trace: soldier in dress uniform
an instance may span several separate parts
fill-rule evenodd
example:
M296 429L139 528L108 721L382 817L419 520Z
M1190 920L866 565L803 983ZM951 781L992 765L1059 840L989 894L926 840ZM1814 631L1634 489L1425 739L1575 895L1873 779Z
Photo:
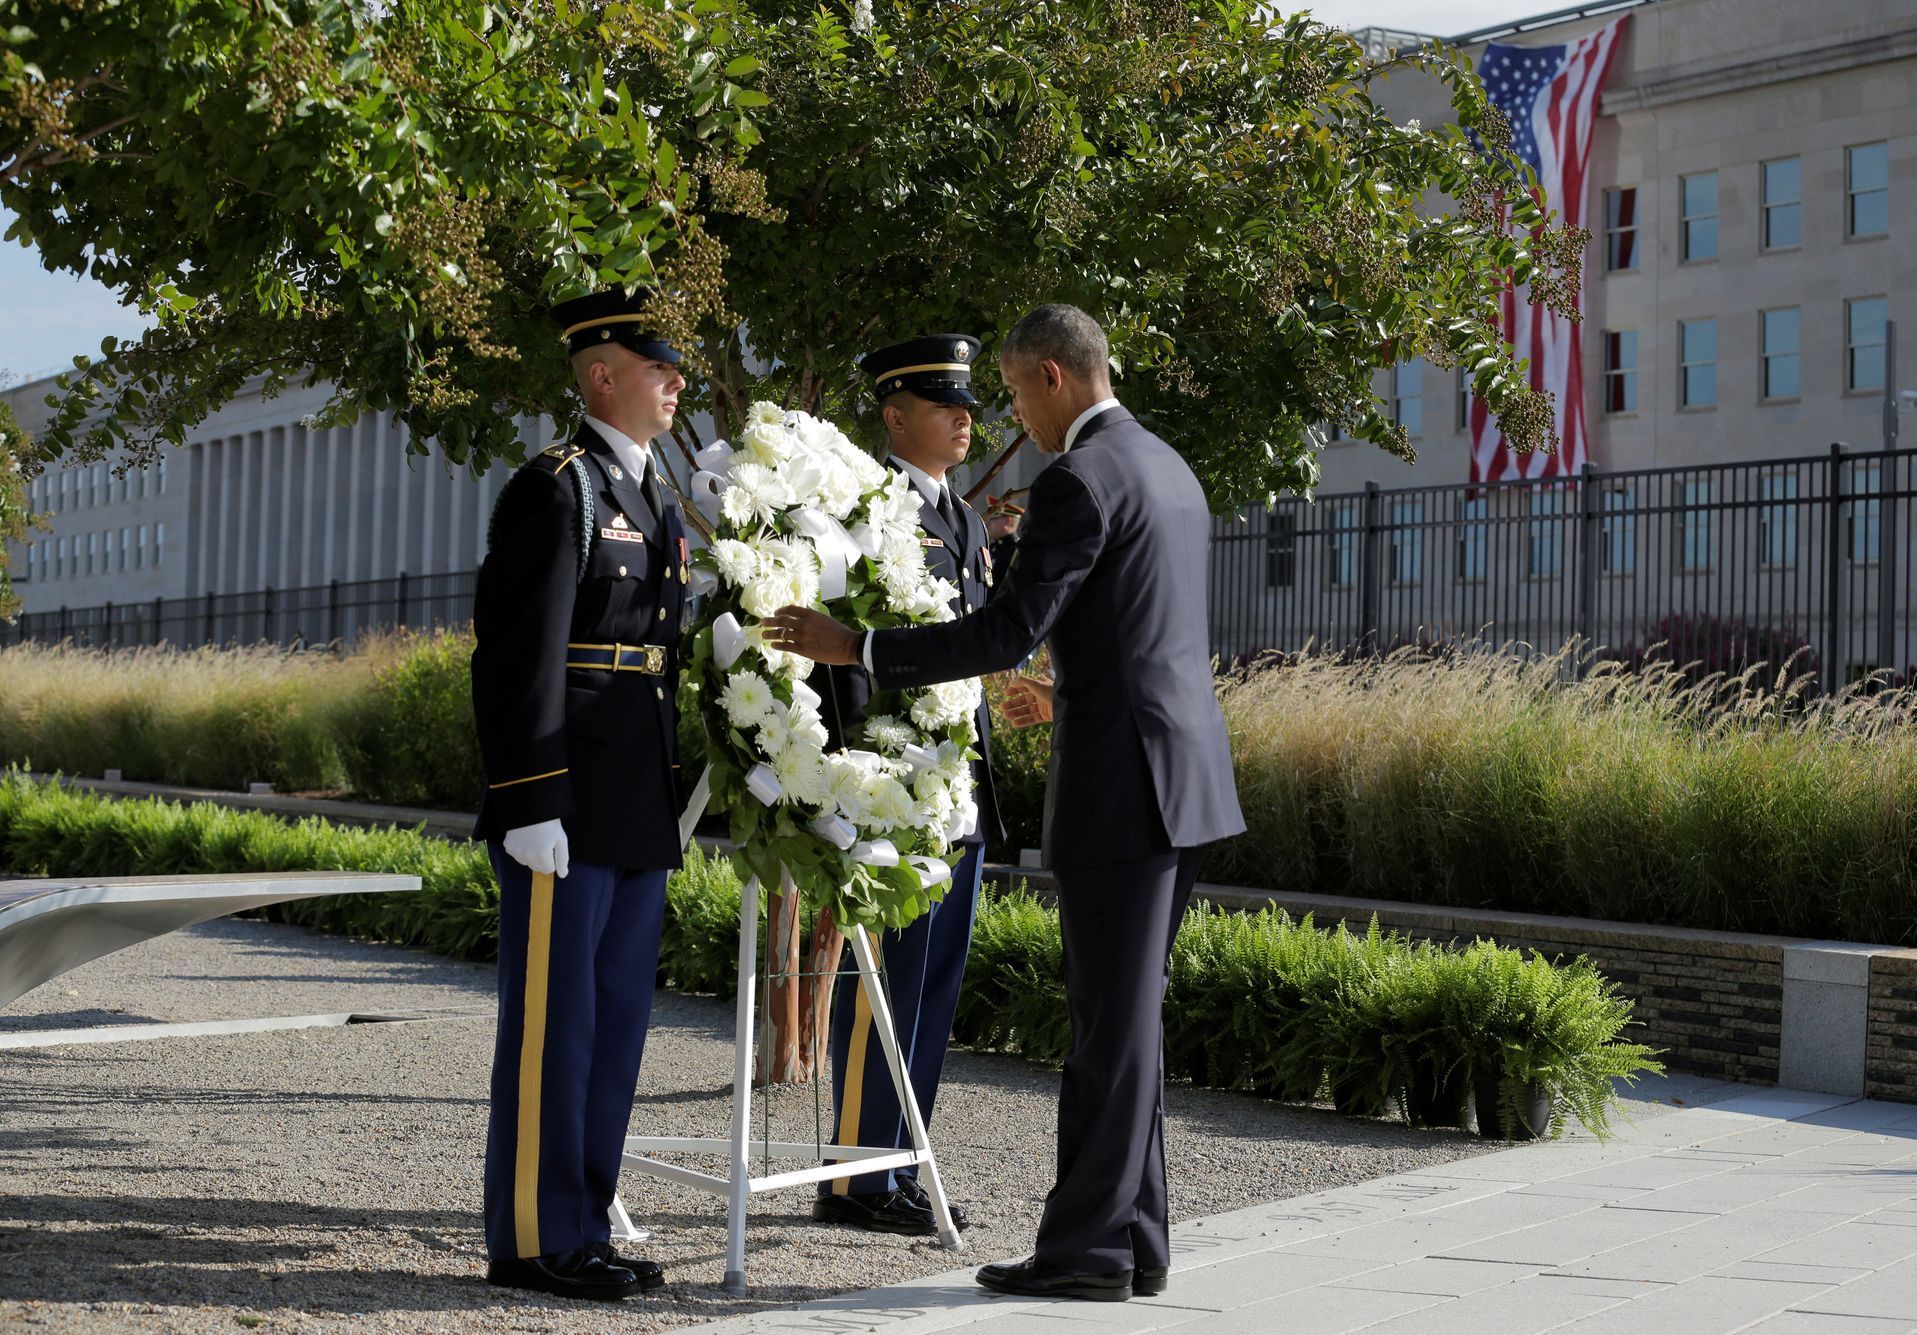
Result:
M500 887L499 1008L484 1186L484 1215L490 1283L582 1298L619 1299L664 1283L657 1263L621 1258L609 1244L609 1220L653 997L668 872L681 864L675 768L675 678L689 555L680 512L658 477L648 443L669 429L684 382L676 350L650 330L640 300L615 290L560 303L551 311L570 353L586 417L571 439L543 450L513 475L495 506L476 596L472 689L486 783L475 836L486 841Z
M947 472L968 457L973 407L970 366L979 344L967 335L943 334L917 338L875 351L860 363L878 395L890 443L889 464L908 476L919 493L927 567L958 590L950 609L961 616L986 603L995 580L984 522L949 486ZM989 764L989 710L982 706L977 717L980 759L973 764L979 818L943 899L902 930L883 932L878 950L886 972L901 1052L925 1122L930 1123L964 972L982 871L984 837L998 828ZM842 971L834 1004L832 1042L836 1143L876 1147L909 1148L906 1123L857 973ZM814 1219L881 1232L930 1235L937 1231L928 1198L910 1167L823 1182L814 1205ZM863 702L871 690L864 671L848 667L834 669L833 699ZM841 703L839 722L849 731L856 726ZM953 1207L954 1221L965 1227L964 1212Z

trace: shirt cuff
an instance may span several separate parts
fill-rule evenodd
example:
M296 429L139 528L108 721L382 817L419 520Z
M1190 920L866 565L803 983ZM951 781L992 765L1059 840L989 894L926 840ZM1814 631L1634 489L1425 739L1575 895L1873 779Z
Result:
M868 630L863 640L863 645L861 653L861 658L864 669L869 674L875 672L872 656L873 630Z

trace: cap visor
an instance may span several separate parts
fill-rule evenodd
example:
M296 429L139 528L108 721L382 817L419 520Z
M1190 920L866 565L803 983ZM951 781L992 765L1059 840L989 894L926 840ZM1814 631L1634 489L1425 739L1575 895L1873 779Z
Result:
M907 391L934 403L969 406L978 406L978 401L968 388L926 388Z

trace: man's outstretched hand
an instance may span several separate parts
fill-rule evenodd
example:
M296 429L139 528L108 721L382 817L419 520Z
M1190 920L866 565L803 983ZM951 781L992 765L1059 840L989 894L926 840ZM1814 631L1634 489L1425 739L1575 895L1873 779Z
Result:
M787 606L765 620L766 638L770 646L820 663L834 665L858 665L861 660L862 637L825 614L800 606Z

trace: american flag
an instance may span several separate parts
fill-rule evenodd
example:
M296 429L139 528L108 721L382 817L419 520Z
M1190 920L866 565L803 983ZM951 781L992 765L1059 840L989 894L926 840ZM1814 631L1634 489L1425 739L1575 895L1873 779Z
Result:
M1546 200L1567 227L1583 226L1590 148L1600 92L1627 18L1620 18L1597 32L1567 45L1536 47L1489 44L1476 67L1489 96L1511 123L1512 147L1534 170ZM1468 414L1473 445L1471 477L1473 482L1575 475L1587 459L1586 419L1579 325L1529 302L1525 293L1507 290L1503 298L1503 331L1518 357L1529 359L1531 387L1555 394L1559 450L1524 454L1511 450L1484 405L1473 396Z

